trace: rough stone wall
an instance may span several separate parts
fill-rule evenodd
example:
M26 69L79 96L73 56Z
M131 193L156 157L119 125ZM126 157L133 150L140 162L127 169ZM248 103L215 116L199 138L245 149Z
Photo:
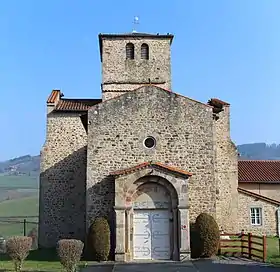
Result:
M40 196L39 214L39 245L43 247L54 247L59 238L75 238L84 240L85 228L85 192L86 170L86 152L87 136L84 128L80 120L78 113L56 113L52 112L47 115L47 130L46 141L41 152Z
M146 86L135 91L104 102L89 109L88 117L90 124L88 129L87 182L87 221L88 225L98 214L110 214L114 205L113 200L114 180L108 178L108 174L112 171L129 167L148 161L157 161L184 169L193 173L189 181L190 217L193 221L200 212L208 212L215 215L215 199L216 195L213 164L214 160L212 108L206 105L152 86ZM142 143L147 136L154 136L157 142L156 147L151 150L145 148Z
M254 197L246 195L242 193L239 193L238 196L239 203L238 204L239 208L238 213L239 223L238 221L239 231L243 229L246 233L250 232L257 235L277 235L277 216L276 212L277 210L277 206L260 200L256 200ZM255 226L251 225L250 216L250 207L262 208L263 225L259 226Z
M238 202L238 194L237 190L238 184L238 164L236 147L231 140L230 135L230 123L229 106L224 106L224 111L219 113L219 119L215 121L215 146L216 154L215 165L216 191L217 195L216 206L216 219L218 224L224 231L231 232L235 232L237 228L237 224L238 220L237 216Z
M280 184L273 184L247 183L239 183L239 187L257 194L263 195L264 196L275 200L280 201Z
M171 89L171 62L170 39L143 38L130 37L126 38L107 38L103 40L102 67L102 80L103 100L109 99L113 96L117 95L118 93L111 94L110 91L132 90L146 83L149 83L149 78L152 83L158 83L159 86L164 88ZM133 43L135 47L135 60L126 59L126 43ZM149 60L141 59L141 46L144 42L149 45Z

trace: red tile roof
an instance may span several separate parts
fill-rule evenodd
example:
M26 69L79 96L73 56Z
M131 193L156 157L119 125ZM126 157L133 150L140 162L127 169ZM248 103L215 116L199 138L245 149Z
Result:
M266 160L268 161L262 160L241 160L239 161L238 162L238 178L239 182L245 182L266 183L280 183L280 161Z
M259 200L259 199L275 205L280 206L280 202L276 200L266 197L265 196L254 193L239 187L238 188L238 192L241 193L245 194Z
M57 104L54 109L56 111L86 111L91 107L101 102L103 100L99 99L61 99Z
M47 103L54 103L59 99L60 99L61 94L62 95L60 91L61 90L53 90L48 98Z
M148 168L160 168L183 175L188 176L188 177L193 175L189 172L172 166L165 165L159 162L146 162L142 163L133 167L115 171L110 173L110 175L115 176L123 175L131 173L141 169Z

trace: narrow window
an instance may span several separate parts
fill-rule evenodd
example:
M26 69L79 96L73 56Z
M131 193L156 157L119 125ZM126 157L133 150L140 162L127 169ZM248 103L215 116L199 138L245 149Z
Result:
M145 59L148 60L149 58L149 46L145 43L141 45L141 59Z
M262 225L262 209L260 208L252 208L250 209L251 225L255 226L258 226Z
M134 45L132 43L128 43L126 46L126 59L134 59Z

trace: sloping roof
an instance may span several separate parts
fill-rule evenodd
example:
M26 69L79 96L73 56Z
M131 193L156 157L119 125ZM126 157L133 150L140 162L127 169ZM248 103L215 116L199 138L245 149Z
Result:
M61 99L57 104L54 109L56 111L86 111L91 107L103 101L100 99Z
M276 161L270 160L241 160L239 161L238 162L238 181L241 182L245 182L266 183L280 183L280 161L274 160Z
M259 200L261 200L269 203L272 204L279 206L280 206L280 202L276 200L266 197L265 196L254 193L239 187L238 188L238 192L250 196Z
M54 102L61 97L58 96L62 95L60 91L61 90L53 90L47 100L47 103L56 103Z
M154 84L144 84L140 86L127 92L128 93L132 94L137 92L139 90L145 87L153 87L169 94L173 94L173 95L187 99L194 102L210 108L212 108L214 107L208 104L191 98L174 92L173 91ZM103 103L105 103L109 101L119 99L119 96L115 96L102 102Z
M133 167L115 171L110 173L110 175L115 176L125 175L136 171L141 169L148 168L160 168L166 170L182 175L189 177L193 175L189 172L172 166L161 164L163 163L157 162L144 162Z

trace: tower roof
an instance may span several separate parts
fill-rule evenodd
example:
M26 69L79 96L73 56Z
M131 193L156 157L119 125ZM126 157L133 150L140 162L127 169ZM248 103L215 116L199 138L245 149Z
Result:
M165 34L161 34L157 33L158 34L147 33L131 32L129 33L114 33L116 34L110 33L112 34L101 33L98 35L99 39L99 44L101 60L102 62L102 49L103 45L102 44L102 40L105 38L142 38L161 39L169 39L170 41L170 43L171 45L174 37L175 36L169 33Z

